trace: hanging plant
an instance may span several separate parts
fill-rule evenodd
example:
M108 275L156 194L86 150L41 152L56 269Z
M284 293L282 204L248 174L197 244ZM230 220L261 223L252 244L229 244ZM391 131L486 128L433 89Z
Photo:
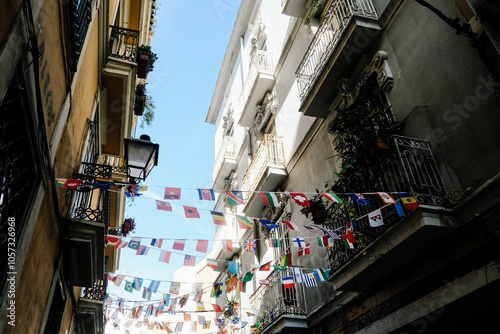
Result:
M129 233L133 233L136 227L136 225L135 220L131 218L126 218L128 219L125 219L123 224L121 225L119 234L123 236L124 237L128 236Z
M327 207L323 201L320 194L313 197L309 202L310 206L304 207L300 210L302 214L306 215L306 216L312 220L314 224L323 225L326 220L328 216L328 211Z

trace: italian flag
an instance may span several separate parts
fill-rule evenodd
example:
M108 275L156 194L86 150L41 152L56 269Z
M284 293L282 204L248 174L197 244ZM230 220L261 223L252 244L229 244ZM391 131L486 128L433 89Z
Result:
M329 246L328 239L328 235L325 235L321 237L317 237L318 243L319 246L322 247L327 247Z
M321 193L323 194L320 194L328 200L332 202L334 202L342 204L343 202L336 194L332 193Z
M266 192L260 192L261 197L262 197L264 202L266 206L275 207L279 206L279 202L275 194L276 193Z

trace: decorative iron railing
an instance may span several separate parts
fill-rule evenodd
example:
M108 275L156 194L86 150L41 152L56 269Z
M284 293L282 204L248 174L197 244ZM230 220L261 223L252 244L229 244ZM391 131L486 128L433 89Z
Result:
M305 101L304 100L332 54L352 17L356 16L373 19L377 19L377 14L371 0L336 0L331 3L317 31L296 72L298 81L299 91L301 101Z
M238 101L235 107L240 109L244 107L255 84L255 82L259 73L264 73L272 75L274 72L274 67L271 53L261 50L257 50L251 59L249 69L241 91L239 96Z
M82 163L83 170L81 174L74 173L73 177L84 180L84 184L75 193L73 209L70 216L73 218L103 223L105 226L105 232L107 233L109 225L110 213L110 196L109 191L98 189L94 189L93 182L96 177L111 179L112 171L112 166L89 163Z
M294 288L284 288L280 278L293 276L292 269L288 268L284 271L274 271L268 276L269 286L261 285L257 288L250 298L251 308L260 311L256 316L256 322L261 324L260 331L271 325L273 321L283 315L306 315L306 310L304 294L302 284L296 284Z
M264 173L268 167L285 167L285 162L283 144L283 138L281 137L266 134L263 139L258 148L243 178L242 185L242 190L245 195L245 202L250 197L251 191L255 190Z
M113 173L117 173L126 174L127 172L127 162L124 158L109 156L106 155L104 159L104 165L112 166L111 167L111 169Z
M139 36L139 31L124 28L115 26L110 26L111 28L110 44L109 49L109 57L123 60L136 63L137 61L138 48Z
M213 171L213 179L215 180L225 159L236 159L236 139L231 136L224 136L222 144L219 150L214 164Z
M421 204L442 207L449 207L448 194L433 155L428 141L400 136L392 136L391 141L391 149L386 155L366 168L357 170L341 180L342 187L333 190L340 192L356 192L362 189L364 193L382 191L391 193L402 192L410 192L415 199ZM371 203L370 207L359 205L348 199L342 205L332 204L329 208L326 226L333 230L342 231L348 221L355 221L354 231L357 242L354 249L344 247L341 240L334 240L337 244L328 249L331 269L335 271L355 255L362 251L392 226L400 222L405 218L399 216L393 205L386 205L377 194L371 195L365 195ZM375 208L381 208L384 225L377 227L370 227L367 215Z

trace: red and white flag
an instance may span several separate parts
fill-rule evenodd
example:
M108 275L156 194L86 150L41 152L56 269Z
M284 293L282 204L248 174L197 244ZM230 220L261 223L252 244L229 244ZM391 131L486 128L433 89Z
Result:
M295 201L298 205L309 207L310 205L308 200L304 194L302 193L290 193L290 195Z

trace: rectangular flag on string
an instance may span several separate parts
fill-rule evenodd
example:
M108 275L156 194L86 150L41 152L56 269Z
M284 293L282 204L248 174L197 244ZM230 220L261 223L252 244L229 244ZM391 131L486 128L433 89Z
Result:
M131 238L130 242L128 244L128 248L135 249L133 250L138 250L141 242L141 238Z
M268 239L268 243L269 247L276 248L282 247L281 246L281 240L279 239Z
M214 224L217 225L225 226L227 225L224 214L220 212L212 211L210 211L213 219Z
M148 251L149 251L149 247L141 245L140 245L138 249L137 250L136 255L147 255Z
M261 279L260 281L259 279L259 284L262 285L269 286L269 284L270 284L268 279Z
M238 277L236 276L232 278L231 278L228 283L227 288L227 292L232 292L230 291L236 290L236 286Z
M244 204L244 202L243 193L240 191L227 191L227 197L229 206L230 205L239 205Z
M293 273L293 278L295 283L302 283L304 281L303 278L303 273L302 268L293 267L292 269Z
M316 234L324 234L324 231L318 227L311 225L303 225L305 229L306 228L309 231Z
M315 237L317 238L319 247L323 247L327 248L329 245L329 236L327 235L325 235L321 237Z
M298 226L292 223L286 221L282 221L280 222L288 226L288 228L295 231L299 231L299 230Z
M185 239L176 239L174 240L173 249L177 250L182 251L183 251L185 246Z
M164 199L167 200L180 200L181 198L181 190L182 189L178 188L165 187Z
M238 281L237 283L238 291L241 292L246 293L246 282Z
M171 252L162 250L159 257L159 261L166 263L169 263L170 258L171 254Z
M161 248L162 246L163 239L152 239L151 243L151 247L152 246L156 247Z
M275 193L271 192L260 192L260 194L266 206L274 207L278 207L279 206L279 202Z
M61 187L64 188L68 189L72 189L76 188L83 183L83 180L69 179L64 179L56 178L56 184Z
M116 286L120 286L125 277L125 275L116 275L113 279L112 277L112 281Z
M302 206L309 207L310 205L310 204L306 196L302 193L290 193L290 196L294 199L297 204Z
M372 205L371 204L368 199L365 198L362 194L358 193L350 193L348 194L351 198L351 199L359 205L368 206Z
M132 283L133 287L136 291L140 291L141 285L142 287L143 279L141 278L135 277Z
M171 282L171 287L170 285L169 293L175 295L179 295L180 285L182 283L178 282Z
M240 275L240 266L239 262L233 261L229 261L228 264L228 268L229 272L233 273L237 275Z
M207 240L198 240L196 248L196 251L203 253L206 253L208 249L208 245L209 241Z
M306 285L306 287L312 287L317 286L317 282L315 278L314 273L308 273L304 275L304 281Z
M220 296L222 292L222 289L223 283L214 283L212 288L211 295L212 299L214 297L216 298ZM215 303L214 305L216 305ZM216 311L217 313L217 310Z
M310 243L307 243L305 246L300 248L298 252L298 256L301 257L299 256L309 255L310 253Z
M221 308L218 304L212 304L213 308L216 313L221 313L223 312Z
M200 218L200 215L197 209L193 207L187 206L183 206L186 218Z
M394 204L396 203L395 199L388 194L389 193L383 192L375 192L375 194L378 194L380 196L384 203L389 204Z
M198 189L199 199L201 200L205 200L214 201L215 199L215 195L213 190L211 189Z
M292 242L295 247L302 247L305 245L305 241L304 238L296 238L292 239Z
M244 241L244 251L254 253L256 253L257 246L256 244L256 240L254 239L247 239L245 240Z
M259 219L260 223L265 226L265 227L269 229L277 228L281 227L279 225L271 222L272 221L261 219Z
M184 266L195 266L196 262L196 257L191 255L187 255L186 253L184 260Z
M157 292L160 285L161 281L152 280L149 286L149 289L154 293L156 293Z
M283 277L281 278L282 284L284 288L292 288L296 285L294 285L293 277L289 276L291 277Z
M394 207L395 207L399 217L404 217L405 215L405 213L403 208L399 202L400 201L396 201L396 203L394 203Z
M378 209L368 213L368 217L369 223L371 227L378 227L384 225L383 217L382 216L381 209Z
M149 288L145 287L144 286L143 291L142 298L146 299L151 300L152 295L152 291Z
M270 270L271 262L273 261L270 261L266 263L261 266L260 265L259 271L268 271Z
M237 215L236 217L238 224L241 229L253 229L253 225L247 217L243 216L239 216Z
M199 301L196 302L197 311L205 311L205 307L203 302Z
M329 201L334 202L341 204L344 202L335 194L333 193L322 193L321 195Z
M216 259L211 259L207 258L207 265L209 268L216 269L218 268L218 264Z
M192 290L194 291L193 301L198 302L200 302L203 295L203 292L202 283L194 283L193 286Z
M318 281L322 281L326 282L328 280L329 276L329 274L330 270L317 269L313 269L313 272L315 276Z
M226 239L225 242L224 246L229 252L233 252L233 240L229 239Z
M291 253L290 253L283 255L280 262L280 266L291 266L292 264L292 258Z
M419 207L419 204L413 196L408 192L400 192L402 193L398 193L398 194L400 197L405 206L408 210L413 210Z
M169 202L158 200L156 200L157 211L158 210L167 211L172 212L173 211L172 206Z
M118 240L117 244L115 245L115 249L119 248L123 248L127 247L128 244L129 243L122 240Z

